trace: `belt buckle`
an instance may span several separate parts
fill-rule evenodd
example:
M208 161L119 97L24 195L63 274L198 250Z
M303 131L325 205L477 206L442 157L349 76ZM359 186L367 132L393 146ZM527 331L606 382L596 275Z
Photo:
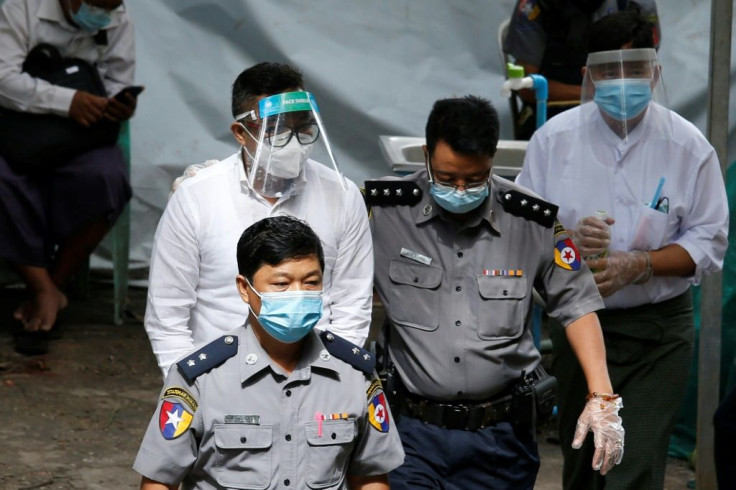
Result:
M468 418L468 407L464 405L449 405L445 405L445 415L444 420L445 428L454 429L461 429L465 430L467 428Z

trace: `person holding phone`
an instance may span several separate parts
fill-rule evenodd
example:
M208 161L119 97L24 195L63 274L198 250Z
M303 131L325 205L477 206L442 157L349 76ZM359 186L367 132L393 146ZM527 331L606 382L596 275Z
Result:
M14 311L16 350L26 354L41 354L47 350L47 333L53 329L60 311L67 306L68 300L63 291L65 282L88 257L113 224L132 195L122 151L116 146L106 146L41 165L46 170L40 175L26 172L0 154L0 256L13 266L27 286L28 298ZM0 108L34 114L49 114L69 118L85 128L104 121L121 122L131 118L136 108L136 97L129 92L116 99L112 95L133 84L135 59L133 27L121 0L5 0L0 6L0 42L4 53L0 60ZM53 84L24 72L23 67L30 50L43 43L56 47L63 58L77 58L96 66L108 97ZM45 136L40 128L35 136L41 142Z

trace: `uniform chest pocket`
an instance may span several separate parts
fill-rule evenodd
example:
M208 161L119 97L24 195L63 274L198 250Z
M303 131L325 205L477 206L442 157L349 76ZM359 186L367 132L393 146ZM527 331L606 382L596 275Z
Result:
M528 305L527 277L494 276L478 275L477 280L480 298L477 314L478 324L478 335L481 339L503 341L517 338L523 333L524 320Z
M270 449L272 445L272 426L256 426L241 424L216 424L214 428L216 451L216 478L218 483L226 488L245 489L264 489L268 487L271 480L272 466L272 458Z
M437 329L439 325L440 293L439 288L442 280L443 270L435 267L407 262L400 260L392 260L389 267L389 276L391 280L390 305L390 317L394 323L427 331L432 331Z
M307 476L306 481L309 487L317 489L336 486L344 477L348 464L348 459L353 449L357 431L355 419L346 420L324 420L320 431L319 422L308 422L305 427L308 445L307 452Z

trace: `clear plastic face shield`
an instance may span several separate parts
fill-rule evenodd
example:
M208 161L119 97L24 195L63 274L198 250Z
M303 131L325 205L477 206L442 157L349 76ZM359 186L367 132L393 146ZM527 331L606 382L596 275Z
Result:
M667 106L666 95L660 67L655 49L628 49L591 53L588 57L582 85L581 106L581 117L589 117L591 110L598 110L608 127L624 140L645 120L647 127L652 127L657 131L667 135L671 133L670 120L665 110Z
M304 178L304 169L306 161L313 157L319 161L329 161L343 190L348 189L337 164L315 100L311 93L302 91L277 94L259 100L258 114L251 111L236 116L236 121L244 126L248 142L244 147L244 155L249 183L253 190L265 197L278 198L291 192L298 180Z

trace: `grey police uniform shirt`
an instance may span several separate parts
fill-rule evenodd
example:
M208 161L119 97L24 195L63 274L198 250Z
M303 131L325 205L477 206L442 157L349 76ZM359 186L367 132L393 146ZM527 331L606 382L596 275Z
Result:
M458 224L430 197L426 169L400 179L414 181L423 191L422 200L416 205L373 206L371 221L375 258L375 285L390 321L389 352L404 385L411 393L436 400L484 400L501 392L519 378L522 369L529 373L539 364L540 355L534 345L531 328L533 300L532 286L546 299L546 312L564 325L604 307L590 272L560 225L546 227L535 221L507 212L500 201L512 195L519 207L550 218L549 204L540 200L535 211L531 202L526 207L519 203L534 196L532 192L494 175L489 196L463 225ZM518 196L520 192L530 195L527 199Z
M139 473L153 480L167 484L181 483L181 489L243 489L294 488L347 489L346 475L381 475L397 467L403 462L404 453L379 381L330 354L315 331L307 336L301 360L289 376L274 364L259 344L251 328L240 327L190 356L190 366L219 343L238 343L237 353L190 383L175 364L169 371L154 415L151 420L133 467Z

